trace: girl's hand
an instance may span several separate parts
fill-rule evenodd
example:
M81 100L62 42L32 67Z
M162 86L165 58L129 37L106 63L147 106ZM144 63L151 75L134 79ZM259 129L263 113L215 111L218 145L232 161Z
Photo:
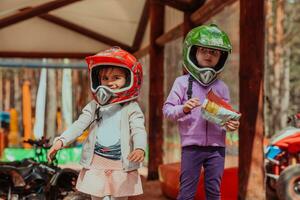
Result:
M190 99L186 102L185 103L183 106L183 111L184 113L188 113L194 108L200 106L199 98L192 98Z
M130 153L127 158L129 161L134 162L143 162L145 154L145 152L141 149L136 149Z
M57 151L59 151L63 146L63 142L61 140L57 140L53 146L48 150L47 156L47 160L50 162L52 162L52 158L56 155Z
M234 131L238 129L240 124L239 121L235 120L231 120L225 123L225 128L229 131Z

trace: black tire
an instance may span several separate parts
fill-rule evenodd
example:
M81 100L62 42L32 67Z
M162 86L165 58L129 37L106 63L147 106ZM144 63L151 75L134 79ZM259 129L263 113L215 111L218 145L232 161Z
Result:
M297 165L293 165L289 166L281 173L277 182L277 193L280 200L300 200L300 164L295 164Z
M69 194L65 197L64 198L63 200L89 200L91 199L90 195L85 194L80 192L73 192Z
M277 180L273 178L267 176L266 179L266 200L279 200L276 192L276 186ZM273 174L274 169L272 168L274 168L274 164L270 162L266 163L265 169L266 173Z
M26 196L25 200L46 200L46 197L42 194L31 194L27 196Z
M276 192L276 188L274 188L274 186L276 187L275 184L277 183L274 183L276 180L269 177L267 177L266 184L266 200L279 200Z

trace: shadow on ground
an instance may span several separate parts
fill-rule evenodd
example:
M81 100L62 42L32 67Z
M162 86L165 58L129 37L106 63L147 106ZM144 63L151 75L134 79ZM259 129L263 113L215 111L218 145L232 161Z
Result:
M143 176L141 176L143 185L144 194L138 196L130 197L129 200L171 200L163 195L160 187L160 183L159 180L151 181L147 181L145 177Z

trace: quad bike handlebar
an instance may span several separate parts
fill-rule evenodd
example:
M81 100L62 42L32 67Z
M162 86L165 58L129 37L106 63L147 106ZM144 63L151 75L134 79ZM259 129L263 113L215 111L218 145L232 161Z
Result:
M48 148L46 149L50 148L51 144L50 146L50 138L48 139L43 136L41 139L35 140L32 139L24 140L23 143L27 143L35 147L46 148Z

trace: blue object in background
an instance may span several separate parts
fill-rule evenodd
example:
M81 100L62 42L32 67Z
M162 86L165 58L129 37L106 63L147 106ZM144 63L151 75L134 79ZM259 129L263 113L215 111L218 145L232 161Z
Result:
M0 111L0 122L2 122L9 123L10 121L10 113L8 112Z
M275 146L268 146L267 149L266 157L270 159L274 159L277 155L281 153L282 151L279 147Z

